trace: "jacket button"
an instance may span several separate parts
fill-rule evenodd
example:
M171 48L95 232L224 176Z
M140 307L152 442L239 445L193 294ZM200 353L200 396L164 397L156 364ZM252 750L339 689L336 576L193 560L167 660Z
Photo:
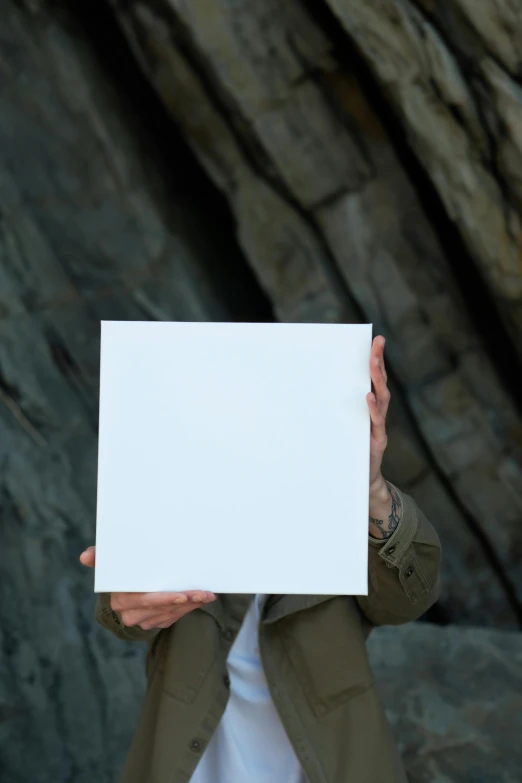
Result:
M234 638L234 633L233 629L229 628L226 628L223 633L225 640L230 641Z
M230 687L231 679L230 681L230 676L227 674L226 673L223 677L223 681L225 686L228 688Z
M393 554L395 552L396 548L396 546L394 545L392 546L386 550L386 554L389 555Z
M415 567L411 566L406 570L405 575L405 577L408 578L414 573L414 568Z
M192 751L195 752L200 752L202 745L201 741L199 739L193 738L195 739L192 739L189 746Z

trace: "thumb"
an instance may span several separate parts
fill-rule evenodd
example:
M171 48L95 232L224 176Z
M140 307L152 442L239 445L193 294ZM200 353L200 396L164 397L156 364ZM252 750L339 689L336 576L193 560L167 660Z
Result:
M93 568L95 564L96 550L96 546L89 546L80 556L80 561L84 566Z

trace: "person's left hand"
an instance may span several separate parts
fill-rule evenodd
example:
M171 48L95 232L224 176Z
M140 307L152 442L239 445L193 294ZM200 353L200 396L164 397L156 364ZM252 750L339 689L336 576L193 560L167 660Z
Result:
M372 391L367 394L366 398L370 413L371 421L370 448L370 496L374 488L380 489L384 483L381 471L381 466L384 453L387 446L386 417L391 395L387 385L387 375L384 362L384 352L385 338L380 334L373 339L370 358L370 372L372 384Z

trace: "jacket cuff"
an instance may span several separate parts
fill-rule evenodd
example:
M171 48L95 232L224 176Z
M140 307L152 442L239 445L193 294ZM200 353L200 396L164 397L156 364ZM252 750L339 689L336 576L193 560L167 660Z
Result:
M96 607L96 618L101 624L107 626L109 623L112 628L110 629L116 631L126 628L119 613L113 610L111 606L111 593L98 593L98 599Z
M395 485L387 481L389 489L393 488L400 500L402 509L401 520L391 537L383 541L371 539L369 552L370 564L375 563L374 569L386 565L388 569L396 568L403 589L411 602L416 603L418 599L431 588L416 557L413 545L418 529L418 519L416 511L416 504L410 496L401 493Z
M385 482L391 492L393 489L400 502L401 514L400 520L396 529L390 537L386 539L379 539L369 536L369 542L371 547L378 551L378 556L390 566L397 566L414 539L417 529L417 519L413 500L408 495L404 496L396 486L387 480Z
M129 627L124 624L120 612L114 611L111 606L111 597L110 593L99 593L96 603L96 619L98 623L116 635L118 638L131 641L150 641L160 633L160 629L155 628L146 631L138 626Z

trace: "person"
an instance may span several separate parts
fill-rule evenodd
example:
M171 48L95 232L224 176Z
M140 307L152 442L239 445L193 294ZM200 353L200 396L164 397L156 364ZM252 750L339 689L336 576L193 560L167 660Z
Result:
M141 714L120 783L398 783L407 779L374 682L364 640L374 626L405 623L421 616L439 598L440 540L414 499L382 476L381 465L387 443L386 416L390 399L384 357L384 337L373 339L370 360L372 391L366 396L371 422L369 508L369 587L367 596L298 595L217 595L199 590L182 593L127 593L99 594L97 602L97 621L122 640L147 640L147 688ZM89 547L79 558L86 567L95 565L95 547Z

